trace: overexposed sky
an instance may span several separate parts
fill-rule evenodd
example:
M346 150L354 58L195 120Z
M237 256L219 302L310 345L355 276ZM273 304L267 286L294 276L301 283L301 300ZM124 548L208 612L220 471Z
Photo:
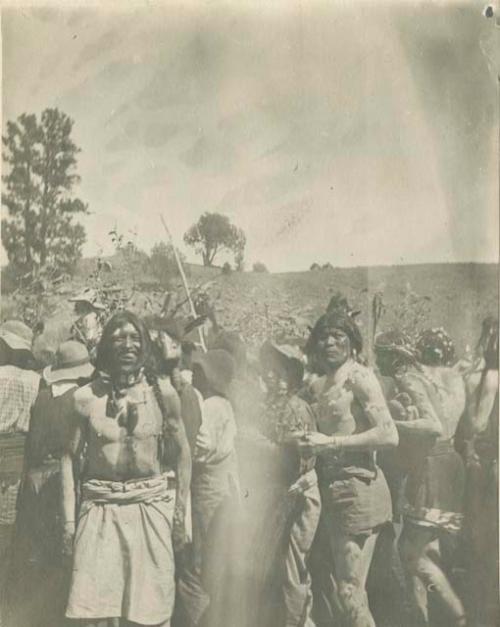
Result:
M75 119L74 139L81 148L79 194L93 213L84 221L89 237L83 253L113 252L108 233L116 224L122 233L137 232L137 244L147 251L164 236L158 214L163 213L179 246L193 259L182 243L182 235L204 210L225 213L247 233L247 264L259 260L275 271L306 269L314 261L342 266L443 261L496 261L498 257L498 122L495 20L482 16L482 2L333 2L200 2L94 3L83 8L5 8L2 13L3 77L3 120L57 106Z

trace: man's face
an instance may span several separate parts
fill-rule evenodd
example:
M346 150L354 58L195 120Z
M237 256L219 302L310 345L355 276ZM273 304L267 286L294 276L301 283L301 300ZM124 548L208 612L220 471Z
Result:
M335 369L341 366L351 356L351 350L350 341L348 335L339 329L333 328L325 328L321 333L318 340L318 351L320 360L326 369Z
M130 323L126 324L116 329L111 336L111 341L112 361L121 372L132 372L137 369L142 349L141 337L139 332L134 325Z

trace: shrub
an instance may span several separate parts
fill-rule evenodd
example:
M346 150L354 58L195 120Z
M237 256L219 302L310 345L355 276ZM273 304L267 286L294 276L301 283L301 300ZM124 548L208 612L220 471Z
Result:
M256 262L253 264L252 271L254 272L267 273L268 271L267 267L261 262Z

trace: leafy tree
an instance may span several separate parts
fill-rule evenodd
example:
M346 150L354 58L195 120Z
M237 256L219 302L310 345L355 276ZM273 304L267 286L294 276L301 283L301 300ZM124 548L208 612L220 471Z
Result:
M85 239L85 231L82 225L74 221L75 216L87 213L87 206L78 198L73 197L73 188L81 180L76 172L78 148L71 138L73 120L57 109L47 109L42 112L39 122L35 114L23 114L14 122L7 122L6 134L2 137L4 162L7 166L7 174L3 176L4 190L1 203L7 210L7 217L2 220L2 242L7 252L10 264L19 271L36 276L50 268L70 271L81 255L81 249Z
M246 243L246 238L244 232L231 223L228 217L217 213L210 213L206 212L200 218L196 224L192 225L184 235L184 242L188 245L194 248L196 253L202 255L203 263L206 266L212 266L215 258L217 254L223 251L232 251L240 260L240 266L243 262L243 254Z

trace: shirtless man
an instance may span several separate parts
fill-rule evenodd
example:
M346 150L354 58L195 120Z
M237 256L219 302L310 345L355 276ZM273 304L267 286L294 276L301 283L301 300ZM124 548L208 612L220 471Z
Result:
M63 515L65 522L65 550L74 554L72 579L66 616L88 627L122 627L130 625L146 625L169 626L174 602L174 548L181 548L185 537L184 522L185 505L190 483L191 465L189 448L180 414L179 398L168 380L158 380L148 366L151 342L145 326L133 313L119 312L107 323L99 346L96 365L101 376L75 394L75 427L69 450L62 460ZM75 479L73 470L80 460L84 444L87 444L81 476L81 502L78 512L75 501ZM176 469L176 481L164 469L174 462ZM75 535L76 513L78 517Z
M362 340L358 327L350 315L339 312L331 312L322 316L313 328L308 346L323 375L313 383L312 392L317 411L318 432L308 434L300 445L303 454L318 455L322 504L321 524L328 543L323 549L323 555L329 555L329 575L334 579L338 604L345 627L374 627L375 623L369 609L365 589L366 581L380 527L392 518L391 498L385 478L375 459L375 451L380 448L397 446L398 435L377 379L371 370L356 360L362 348Z

